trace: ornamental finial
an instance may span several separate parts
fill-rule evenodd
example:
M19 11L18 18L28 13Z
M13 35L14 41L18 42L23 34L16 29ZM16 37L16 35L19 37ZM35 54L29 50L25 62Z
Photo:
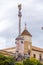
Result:
M26 28L26 22L25 24L25 30Z

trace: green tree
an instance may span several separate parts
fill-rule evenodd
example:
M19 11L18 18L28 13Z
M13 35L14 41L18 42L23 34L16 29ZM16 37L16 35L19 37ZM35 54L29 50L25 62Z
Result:
M23 65L23 63L21 62L16 62L15 65Z
M10 57L7 57L3 55L0 55L0 65L14 65L14 58Z
M29 58L31 59L27 59L23 61L23 65L42 65L42 63L34 58Z

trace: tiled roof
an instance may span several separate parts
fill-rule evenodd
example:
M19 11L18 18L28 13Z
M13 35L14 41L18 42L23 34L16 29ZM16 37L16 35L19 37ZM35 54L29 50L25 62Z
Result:
M16 47L13 47L4 49L2 50L9 50L16 49Z
M32 46L32 50L36 51L43 52L43 48L39 48L39 47Z
M20 34L23 35L28 35L32 37L32 36L26 29Z
M11 53L15 53L16 51L16 47L10 47L12 48L7 48L0 51L3 51Z

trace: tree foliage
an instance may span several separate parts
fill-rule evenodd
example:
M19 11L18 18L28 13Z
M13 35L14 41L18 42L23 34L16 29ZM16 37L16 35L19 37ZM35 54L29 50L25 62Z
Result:
M23 65L23 63L21 62L16 62L15 65Z
M10 57L7 57L3 55L0 55L0 65L43 65L42 63L34 58L25 59L20 62L16 62L16 64L14 58Z
M29 58L31 59L27 59L23 61L23 65L42 65L42 63L34 58Z
M14 65L14 58L10 57L7 57L3 55L0 55L0 65Z

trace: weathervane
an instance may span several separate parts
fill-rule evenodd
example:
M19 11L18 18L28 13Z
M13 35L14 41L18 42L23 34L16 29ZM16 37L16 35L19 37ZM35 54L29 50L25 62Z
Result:
M19 21L19 37L21 34L21 15L22 17L21 10L21 4L18 5L18 11L19 9L18 13Z

